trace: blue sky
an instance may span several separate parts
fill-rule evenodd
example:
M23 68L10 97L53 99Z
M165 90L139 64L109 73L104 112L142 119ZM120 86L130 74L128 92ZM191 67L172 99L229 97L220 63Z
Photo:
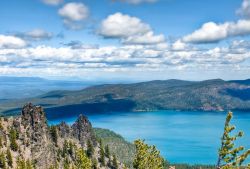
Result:
M249 78L250 70L250 0L211 0L207 1L189 0L89 0L27 0L23 1L17 0L1 0L0 5L0 75L13 76L38 76L48 78L61 78L65 79L74 78L92 80L102 79L107 80L125 79L130 80L147 80L176 78L194 80L217 78L230 79L242 79Z

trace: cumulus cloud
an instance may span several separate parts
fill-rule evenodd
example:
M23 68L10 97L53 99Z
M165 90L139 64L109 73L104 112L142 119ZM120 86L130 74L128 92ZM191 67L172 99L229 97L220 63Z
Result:
M63 18L64 24L70 28L75 29L77 29L82 27L81 22L85 21L89 16L89 11L88 7L85 4L81 3L72 2L65 4L63 7L58 10L58 14Z
M153 3L159 1L157 0L113 0L115 1L124 2L132 4L136 4L135 5L137 4L146 3Z
M125 44L154 44L161 43L165 41L165 39L164 35L154 35L154 33L149 25L143 22L138 18L127 15L120 13L116 13L109 16L105 19L102 22L100 27L98 31L98 34L106 38L115 38L119 39Z
M175 41L172 45L172 50L180 51L183 50L187 50L188 49L188 45L181 40L179 39Z
M140 34L144 34L150 31L151 29L149 25L145 23L143 23L140 19L136 17L132 17L128 15L125 15L121 13L116 13L109 16L104 20L102 21L101 26L98 33L103 36L105 37L112 38L119 38L128 37L134 35Z
M27 43L22 39L18 37L12 36L0 35L0 48L21 48L27 46Z
M20 37L24 39L37 41L42 40L48 40L52 38L53 36L54 35L50 32L46 32L45 30L41 29L36 29L26 32L22 32L16 33L16 36Z
M157 35L153 35L155 34L151 31L146 33L142 35L128 36L130 37L128 37L121 41L125 44L146 44L144 45L151 44L156 44L165 42L165 38L163 34Z
M241 8L236 11L236 13L244 17L249 18L250 18L250 0L243 0L241 7Z
M64 2L62 1L64 0L42 0L45 4L52 5L58 5Z
M240 20L236 22L226 22L221 24L217 24L213 22L210 22L203 24L201 28L186 36L183 39L184 42L197 43L212 43L220 41L229 37L238 36L249 35L250 33L250 20Z

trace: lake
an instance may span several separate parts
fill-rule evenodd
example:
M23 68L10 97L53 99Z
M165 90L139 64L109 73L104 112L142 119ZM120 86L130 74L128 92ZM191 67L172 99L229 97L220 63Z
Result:
M215 164L217 160L217 154L220 143L220 137L222 135L226 112L211 112L165 111L159 111L157 112L124 112L120 113L116 112L112 113L92 114L86 114L94 127L98 127L110 129L123 136L127 140L131 142L136 139L140 138L145 140L147 143L156 145L161 152L161 155L165 157L169 161L173 163L205 164ZM237 144L240 144L250 149L250 112L235 112L232 123L237 126L237 130L243 130L245 134ZM76 117L72 117L64 119L59 117L55 119L49 119L49 124L57 124L62 121L66 121L67 123L71 124L75 121Z

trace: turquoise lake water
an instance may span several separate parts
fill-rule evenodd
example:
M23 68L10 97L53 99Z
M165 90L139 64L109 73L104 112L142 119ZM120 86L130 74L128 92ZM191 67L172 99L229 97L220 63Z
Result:
M217 159L217 154L220 143L220 138L222 134L226 112L195 112L163 111L157 112L132 112L93 114L86 114L94 127L98 127L110 129L123 136L127 140L132 142L134 140L139 138L144 139L147 143L156 145L161 152L162 155L169 161L173 163L205 164L215 164ZM250 148L250 112L235 112L232 123L237 126L237 130L243 130L245 134L237 144L243 145L247 148ZM76 117L64 118L57 118L49 121L50 124L57 124L62 121L66 121L67 123L71 124L75 121Z

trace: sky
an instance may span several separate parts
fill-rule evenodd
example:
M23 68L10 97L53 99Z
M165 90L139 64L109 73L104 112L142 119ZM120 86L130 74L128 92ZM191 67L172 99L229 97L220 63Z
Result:
M112 81L120 80L141 81L145 80L166 79L200 80L220 78L225 80L232 79L248 79L250 74L250 0L211 0L207 1L191 0L21 0L0 0L0 76L32 76L53 79L76 79L101 81L106 80Z

